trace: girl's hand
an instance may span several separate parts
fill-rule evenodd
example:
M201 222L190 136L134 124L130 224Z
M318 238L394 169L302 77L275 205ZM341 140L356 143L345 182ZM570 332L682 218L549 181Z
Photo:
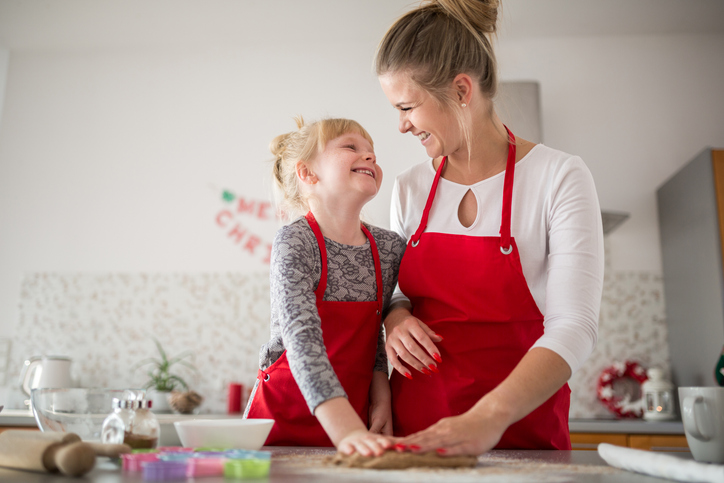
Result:
M370 431L362 430L356 430L345 436L339 443L337 447L339 452L350 455L357 451L364 456L380 456L388 449L392 447L393 443L391 439L382 435L374 434Z
M434 342L440 342L444 339L438 335L423 322L411 315L409 302L394 307L389 313L384 322L387 335L386 348L388 359L395 370L408 378L413 378L409 370L402 362L424 374L429 375L433 372L438 372L437 363L442 362L439 351Z
M444 418L426 429L402 439L398 442L414 452L436 451L441 455L445 456L462 455L480 455L492 449L500 440L508 425L499 418L476 414L471 410L459 416Z

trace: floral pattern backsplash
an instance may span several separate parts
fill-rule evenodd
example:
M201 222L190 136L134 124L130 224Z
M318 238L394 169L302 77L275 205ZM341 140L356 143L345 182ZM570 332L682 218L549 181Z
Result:
M33 355L64 355L73 358L72 373L80 387L140 387L147 379L144 368L133 369L138 362L158 354L152 338L158 339L171 357L190 349L197 372L178 365L177 372L205 399L199 411L203 413L225 413L227 389L230 382L240 382L248 389L253 385L258 367L258 349L269 337L269 281L267 273L246 274L228 273L30 273L21 282L20 318L12 346L7 380L16 380L21 370L22 361ZM588 361L571 379L571 418L614 417L596 398L597 378L605 368L618 361L636 360L644 367L659 367L670 373L661 275L641 272L614 272L606 270L597 346Z
M199 411L206 413L226 413L227 387L232 382L241 382L247 389L253 384L258 368L258 349L269 337L269 274L207 273L33 273L26 276L22 282L20 304L20 318L12 346L10 375L19 375L23 360L33 355L64 355L72 358L71 372L80 387L141 387L148 379L146 366L134 370L135 365L147 358L159 356L153 338L157 338L170 357L190 349L194 357L184 359L196 366L196 373L180 364L171 368L205 399Z

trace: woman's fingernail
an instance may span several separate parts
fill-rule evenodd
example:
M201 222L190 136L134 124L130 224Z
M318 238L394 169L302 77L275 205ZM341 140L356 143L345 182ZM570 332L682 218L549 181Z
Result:
M443 448L437 448L436 451L438 454L442 455L446 454L447 451Z
M405 371L404 376L407 378L411 380L412 380L412 377L410 373L406 372Z
M397 443L393 447L397 450L404 451L407 449L406 445Z
M420 446L416 445L409 445L409 449L413 451L418 451L422 448Z
M429 376L430 374L431 376L432 372L426 368L423 367L421 370L422 373Z
M441 340L441 341L445 339L440 335L438 334L435 335L438 336Z
M437 367L433 364L430 364L428 367L431 371L435 373L439 373L439 371Z
M438 363L442 362L441 356L437 353L433 353L432 356Z

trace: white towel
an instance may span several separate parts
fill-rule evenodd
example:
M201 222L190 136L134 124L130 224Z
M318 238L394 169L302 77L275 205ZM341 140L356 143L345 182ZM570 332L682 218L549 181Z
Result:
M609 465L619 468L648 475L684 482L724 483L724 465L704 463L683 459L675 456L647 451L634 449L603 443L598 445L598 453Z

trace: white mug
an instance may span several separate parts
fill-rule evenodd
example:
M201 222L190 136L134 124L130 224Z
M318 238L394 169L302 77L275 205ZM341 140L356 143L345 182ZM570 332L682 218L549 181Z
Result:
M724 387L679 387L679 396L682 418L687 441L692 454L697 461L716 463L724 463Z

